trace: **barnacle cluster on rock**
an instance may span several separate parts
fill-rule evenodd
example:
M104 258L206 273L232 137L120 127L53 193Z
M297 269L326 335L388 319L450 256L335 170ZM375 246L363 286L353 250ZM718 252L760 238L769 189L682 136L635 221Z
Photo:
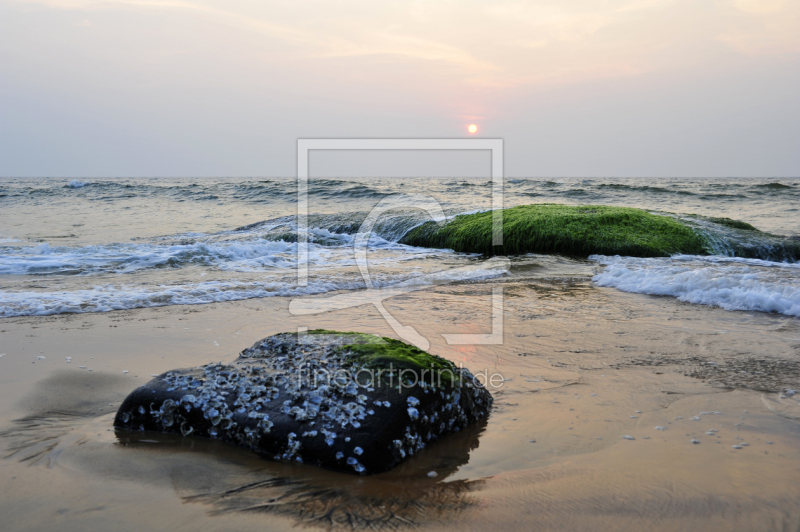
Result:
M119 408L115 422L117 428L177 433L187 436L211 437L241 445L276 460L297 461L363 474L385 471L424 448L431 441L458 430L488 414L493 399L468 370L396 340L371 335L318 330L307 334L283 333L269 337L244 350L232 364L215 363L200 367L166 372L131 393Z

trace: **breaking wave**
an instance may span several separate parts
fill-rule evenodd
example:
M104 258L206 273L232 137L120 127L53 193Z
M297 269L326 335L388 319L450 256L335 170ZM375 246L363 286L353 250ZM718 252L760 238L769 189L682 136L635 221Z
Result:
M771 312L800 317L800 264L775 262L753 259L721 257L677 256L669 258L652 258L612 257L593 255L590 259L606 266L605 270L594 276L593 280L598 286L611 287L628 292L674 297L685 302L719 307L728 310Z
M0 178L0 316L88 312L178 304L194 304L280 295L306 294L364 288L352 248L368 212L383 198L398 193L429 195L439 201L447 217L491 208L492 180L475 178L347 179L310 178L308 185L309 216L307 226L309 286L297 288L298 227L296 217L285 215L297 212L297 184L294 178L80 178ZM724 257L760 257L778 261L795 257L800 242L763 233L715 216L731 217L773 234L798 235L797 206L800 202L800 180L794 178L723 179L569 178L506 178L504 201L506 207L530 203L532 197L542 203L622 205L678 213L693 213L697 216L676 216L700 233L712 258L618 259L596 278L599 283L645 293L663 293L703 304L792 314L800 273L767 261L721 262ZM385 212L373 227L369 242L370 273L377 283L405 282L416 275L463 267L486 259L445 250L400 245L407 232L430 219L423 210L400 209ZM680 285L684 277L694 278L696 286Z

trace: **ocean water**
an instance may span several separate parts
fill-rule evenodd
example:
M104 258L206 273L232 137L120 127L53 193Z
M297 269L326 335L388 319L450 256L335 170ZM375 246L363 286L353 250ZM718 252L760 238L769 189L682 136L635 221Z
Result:
M443 275L451 282L509 278L586 276L599 286L640 293L675 297L692 304L800 316L800 265L740 258L721 246L718 255L650 259L594 256L588 260L530 255L512 258L510 272L496 268L477 255L408 246L397 243L408 230L430 218L418 200L380 216L368 239L368 280L358 266L354 250L365 215L383 199L395 194L422 194L438 202L444 217L491 207L491 182L484 179L311 179L308 198L308 282L298 284L297 189L294 179L199 179L177 178L129 179L5 179L0 179L0 317L90 312L346 291L408 283L441 282ZM783 236L800 236L800 178L790 179L530 179L506 179L503 196L506 207L530 203L599 204L629 206L672 213L727 217L747 222L764 231ZM469 271L461 275L434 274L467 266Z

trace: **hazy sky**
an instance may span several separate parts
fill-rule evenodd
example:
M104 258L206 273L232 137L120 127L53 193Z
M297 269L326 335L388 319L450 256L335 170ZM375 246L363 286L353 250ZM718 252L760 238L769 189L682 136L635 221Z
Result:
M478 136L505 138L507 176L800 176L800 0L692 0L426 1L343 0L314 1L0 0L0 176L292 176L295 170L295 146L297 137L467 137L467 124L478 124ZM324 174L324 157L315 165Z

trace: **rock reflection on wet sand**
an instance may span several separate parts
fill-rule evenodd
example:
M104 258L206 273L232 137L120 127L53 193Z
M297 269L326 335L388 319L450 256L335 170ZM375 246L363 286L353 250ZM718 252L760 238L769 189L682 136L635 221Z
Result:
M487 424L483 421L429 447L426 452L408 460L390 472L371 476L350 475L299 464L285 464L259 459L240 451L235 452L226 445L202 440L192 443L192 459L205 462L210 456L218 463L172 471L171 478L183 501L208 505L213 515L246 512L282 515L300 523L331 527L344 526L352 528L394 528L448 521L451 516L466 509L472 503L468 494L482 484L482 480L462 480L441 482L469 460L470 451L478 447L478 439ZM152 447L153 434L118 431L117 435L120 445L135 448ZM169 453L171 447L181 448L186 445L186 438L158 434L159 448L150 452ZM428 477L429 471L436 471L436 477Z
M123 479L139 484L143 490L168 478L182 501L206 506L211 516L243 512L280 515L298 523L327 527L372 528L401 528L446 521L472 504L468 495L482 484L482 480L462 480L443 482L469 460L470 452L478 447L480 434L486 430L486 419L428 447L426 452L411 458L390 472L366 477L334 472L311 466L274 462L229 444L201 438L185 438L178 435L118 430L109 438L109 414L98 414L101 405L120 399L112 390L119 381L116 376L89 377L85 372L74 375L60 373L45 382L48 392L31 398L27 403L34 411L10 424L0 435L5 445L5 458L24 464L52 468L68 464L78 465L102 483ZM95 392L93 402L81 399L88 388ZM147 467L136 467L142 461L148 462Z

